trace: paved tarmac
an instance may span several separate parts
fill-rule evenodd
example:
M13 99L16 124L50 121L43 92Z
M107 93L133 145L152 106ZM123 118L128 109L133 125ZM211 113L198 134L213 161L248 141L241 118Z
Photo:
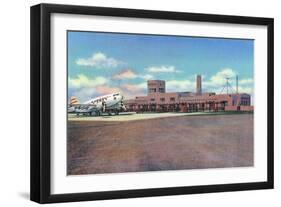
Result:
M188 116L215 115L219 115L229 113L227 112L200 112L186 113L176 112L156 113L144 113L126 112L122 112L118 115L109 115L105 113L101 116L91 116L83 115L69 114L68 116L68 120L71 121L111 121L109 122L116 121L118 122L123 121L129 121L142 120L151 119L162 118L173 117Z
M74 121L71 118L68 124L67 157L67 171L68 175L112 173L154 171L167 170L198 169L215 168L238 167L246 167L253 166L253 114L214 115L194 116L187 116L183 114L180 116L175 116L125 121L109 121L105 118L106 121Z

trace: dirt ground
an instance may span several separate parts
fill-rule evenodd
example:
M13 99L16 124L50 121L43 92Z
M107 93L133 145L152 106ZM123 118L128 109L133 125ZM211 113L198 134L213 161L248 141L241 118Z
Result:
M135 172L151 171L191 169L216 168L253 166L253 114L235 114L233 115L220 115L188 116L174 117L124 122L82 121L68 121L68 128L67 153L67 171L68 175L108 173Z

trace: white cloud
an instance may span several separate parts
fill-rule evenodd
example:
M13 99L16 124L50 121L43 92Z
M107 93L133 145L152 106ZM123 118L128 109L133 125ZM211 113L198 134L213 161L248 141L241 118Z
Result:
M134 92L141 90L146 90L147 88L147 83L145 82L137 84L122 84L121 87L122 88L129 91Z
M126 99L133 98L136 96L144 95L146 94L147 86L146 88L147 84L146 82L142 82L137 84L133 84L125 83L119 86L114 86L110 79L100 76L93 78L88 77L84 74L80 74L76 76L78 77L73 78L69 77L68 81L69 89L69 96L76 96L81 103L90 99L98 96L116 92L120 92L124 95Z
M231 92L235 93L236 91L236 78L237 72L230 68L225 68L218 72L214 75L208 80L203 80L203 84L202 84L204 92L205 91L212 92L221 93L223 89L226 85L226 78L230 78L229 79L228 81L231 87L229 88L229 92ZM253 82L254 82L252 78L245 78L238 81L239 86L238 89L239 93L246 93L253 94ZM223 92L227 92L225 87Z
M230 82L234 81L231 79L235 78L235 77L237 73L233 70L230 68L225 68L215 74L216 75L211 76L210 80L204 83L206 84L210 87L214 87L223 86L226 82L226 78L230 78L229 81Z
M195 85L195 81L187 80L169 80L171 81L166 81L166 85L167 91L174 92L179 92L190 91L194 91Z
M95 88L79 88L81 89L77 89L73 91L72 91L70 95L73 96L77 97L77 98L80 103L84 103L83 102L88 100L93 97L97 96L96 93L97 95Z
M68 80L68 85L70 96L76 96L80 102L83 102L92 98L100 95L107 90L103 90L103 87L110 83L110 80L104 77L100 76L98 76L94 78L90 78L83 74L78 74L77 77L73 78L69 77Z
M108 81L105 77L99 76L95 78L88 78L86 75L82 74L78 74L76 78L70 78L69 76L68 83L70 88L89 88L89 87L93 88L99 85L102 85L107 83Z
M152 79L153 77L153 75L147 74L142 75L140 74L135 73L133 70L129 69L125 69L114 75L113 75L112 79L116 80L120 80L131 79L140 78L146 80Z
M239 80L239 85L246 85L253 84L253 82L254 82L252 78L249 78L245 79Z
M115 87L111 87L107 85L100 85L102 86L97 86L96 88L96 92L101 95L114 93L119 92L123 92L119 89L121 88Z
M178 70L173 66L167 66L161 65L163 66L154 66L146 68L145 70L151 73L177 73L182 72Z
M141 82L143 83L135 84L122 84L120 87L125 98L125 99L136 98L134 97L139 96L146 95L147 87L147 83L145 82Z
M147 91L147 83L145 80L154 78L149 74L140 75L135 73L133 70L127 69L115 74L112 79L107 78L102 76L98 76L93 78L87 76L83 74L79 74L74 78L69 77L68 81L69 83L70 95L77 96L80 101L87 100L93 97L119 91L124 94L125 98L128 99L138 96L146 95ZM236 88L235 85L235 78L236 74L235 71L229 68L225 68L218 72L209 78L205 76L202 76L203 81L202 86L204 92L214 92L218 94L221 93L226 81L225 78L227 77L231 78L229 81L233 88L228 90L235 93ZM194 75L182 80L166 80L166 88L168 92L181 92L188 91L195 92L196 88L196 75ZM239 81L239 93L247 93L253 96L253 79L249 78L244 78ZM140 83L130 83L130 81L139 78L144 81ZM111 80L125 80L118 84ZM126 81L124 81L129 79L129 83ZM226 91L224 89L224 94Z
M145 75L141 75L137 76L145 80L150 80L154 78L154 76L150 74L146 74Z
M253 88L251 87L243 87L239 86L238 88L238 92L240 93L244 93L253 94Z
M76 60L76 64L82 66L87 66L99 68L114 68L120 65L122 65L125 63L121 61L110 57L107 57L104 53L98 52L99 53L94 53L91 57L87 58L80 58Z
M204 92L214 92L218 94L222 92L222 90L226 84L226 78L229 78L229 83L231 87L229 88L229 92L231 92L235 93L236 91L235 83L236 79L236 74L237 74L233 69L229 68L225 68L215 74L209 78L205 77L207 76L202 76L202 87ZM185 80L174 80L166 81L166 85L167 91L188 91L195 92L196 88L196 75L194 75L189 77ZM238 89L240 93L246 93L253 94L253 79L249 78L247 78L239 80L239 87ZM225 93L226 91L226 87L223 92Z
M137 74L133 71L129 69L124 69L126 70L123 70L113 76L113 79L116 80L130 79L134 79L137 78Z

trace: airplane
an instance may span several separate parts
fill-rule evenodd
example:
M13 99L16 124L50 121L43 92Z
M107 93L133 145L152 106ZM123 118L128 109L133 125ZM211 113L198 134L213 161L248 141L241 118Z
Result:
M79 103L78 99L75 97L71 97L70 102L68 106L68 113L73 113L77 115L81 114L86 115L98 115L98 116L107 111L110 116L112 112L116 115L118 115L121 110L127 111L126 110L126 108L124 104L123 105L123 100L124 98L121 93L112 93L114 94L110 94L97 97L89 100L83 103Z

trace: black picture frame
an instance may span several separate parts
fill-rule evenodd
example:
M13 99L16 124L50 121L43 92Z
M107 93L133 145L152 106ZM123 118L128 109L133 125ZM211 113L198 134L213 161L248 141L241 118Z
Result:
M274 149L273 145L274 119L274 73L273 69L274 35L274 20L269 18L221 15L188 13L161 11L143 10L81 6L46 4L40 4L31 7L31 35L30 39L31 45L31 126L31 150L30 155L31 159L30 190L30 200L40 203L47 203L94 200L128 198L154 196L160 196L186 194L205 193L231 191L253 190L258 189L271 189L274 185ZM124 17L189 21L200 22L211 22L256 25L263 25L267 26L267 39L268 43L267 52L267 72L268 76L267 85L267 102L268 106L267 111L268 114L267 121L268 132L267 137L267 181L263 182L255 182L231 184L206 185L198 186L174 187L146 189L129 190L98 192L91 192L68 194L51 194L51 179L50 175L51 165L50 155L51 145L50 139L51 119L51 94L50 47L50 31L51 33L50 16L53 13L59 13Z

